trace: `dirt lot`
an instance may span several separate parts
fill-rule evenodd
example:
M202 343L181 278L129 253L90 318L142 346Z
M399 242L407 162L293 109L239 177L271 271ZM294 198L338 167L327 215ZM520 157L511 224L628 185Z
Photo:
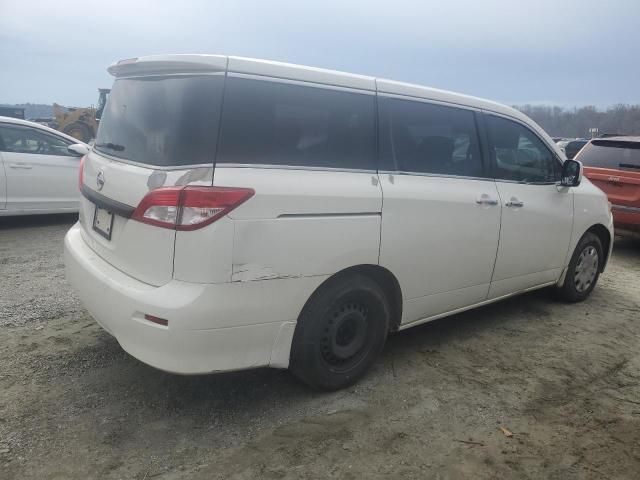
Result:
M188 478L450 478L631 479L640 476L640 242L617 241L613 262L589 301L575 306L558 303L546 292L539 292L428 324L391 337L382 359L361 383L349 390L331 394L313 393L282 371L262 370L213 376L183 377L158 372L130 357L91 320L65 282L61 239L74 218L64 217L0 220L0 479L44 478L67 479L106 478L165 479ZM500 426L514 434L506 437Z

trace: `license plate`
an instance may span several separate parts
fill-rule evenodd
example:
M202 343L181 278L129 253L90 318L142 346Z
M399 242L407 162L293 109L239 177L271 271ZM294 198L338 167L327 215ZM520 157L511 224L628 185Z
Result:
M96 206L94 215L93 224L93 229L99 234L110 241L113 227L114 216L113 213L101 208Z

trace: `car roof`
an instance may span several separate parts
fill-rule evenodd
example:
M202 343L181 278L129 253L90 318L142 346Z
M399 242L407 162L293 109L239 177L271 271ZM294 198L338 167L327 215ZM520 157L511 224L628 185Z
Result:
M10 117L0 116L0 123L7 123L31 127L62 137L70 141L89 146L81 141L64 133L46 126L39 123L21 119Z
M476 97L414 84L326 69L260 59L233 56L194 54L171 54L169 55L152 55L121 60L108 67L108 72L118 78L124 77L178 73L229 73L265 76L295 81L308 82L375 92L392 95L400 95L479 109L511 117L521 121L532 127L549 142L554 144L546 132L527 116L515 109L499 103Z
M594 138L591 140L596 140L600 142L612 141L625 142L640 142L640 136L611 136L613 137Z

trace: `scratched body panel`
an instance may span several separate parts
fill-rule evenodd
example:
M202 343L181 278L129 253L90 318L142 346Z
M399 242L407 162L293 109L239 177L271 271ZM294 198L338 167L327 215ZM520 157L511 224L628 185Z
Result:
M240 187L250 185L255 191L255 197L230 213L234 226L231 281L240 282L333 274L354 265L378 263L380 230L381 192L376 173L291 170L272 168L237 168L218 165L215 172L214 185L235 186ZM206 249L206 255L215 255L215 249Z
M243 281L332 274L354 265L365 264L378 264L380 215L361 215L344 217L308 217L280 218L268 220L236 220L232 281Z

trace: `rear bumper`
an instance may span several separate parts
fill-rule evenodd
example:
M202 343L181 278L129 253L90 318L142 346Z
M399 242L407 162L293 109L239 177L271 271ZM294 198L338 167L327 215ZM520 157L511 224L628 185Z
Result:
M613 204L612 207L612 211L614 218L614 223L617 231L622 230L630 232L640 233L640 207L633 207Z
M297 317L307 299L324 278L319 277L211 284L191 283L173 280L160 287L151 286L132 278L103 260L86 244L82 236L82 227L77 223L65 236L65 260L67 277L87 309L100 325L117 339L124 350L145 363L162 370L184 374L194 374L233 370L264 366L287 368L291 341ZM145 314L168 320L168 326L162 326L145 320Z

